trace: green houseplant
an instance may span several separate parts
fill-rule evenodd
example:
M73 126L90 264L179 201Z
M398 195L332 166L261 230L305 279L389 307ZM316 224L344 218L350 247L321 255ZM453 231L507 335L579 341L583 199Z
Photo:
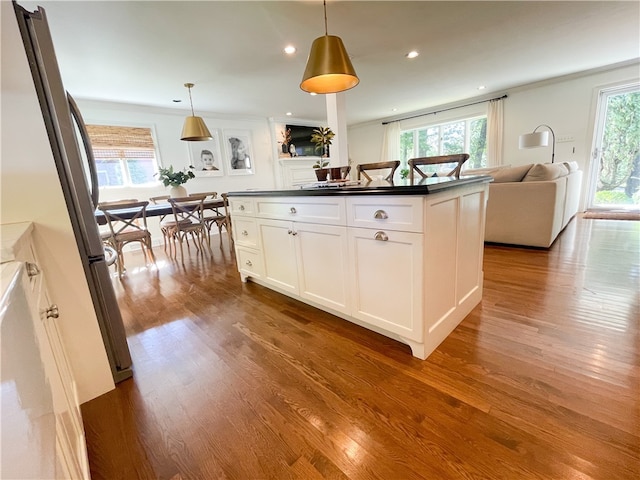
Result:
M312 131L311 141L316 144L315 150L321 152L321 157L328 157L328 146L331 145L333 139L335 135L329 127L318 127ZM313 168L323 168L322 166Z
M171 187L170 194L173 197L179 197L188 195L187 194L186 190L182 185L192 178L195 178L195 174L191 170L195 168L190 165L188 169L178 170L176 172L171 164L168 168L159 168L158 173L156 174L165 187Z
M328 155L328 147L331 143L332 140L335 135L329 127L318 127L312 131L311 141L316 144L315 150L321 152L320 158L316 161L312 167L317 170L316 171L317 180L322 181L326 180L328 173L327 167L329 166L330 162L326 158Z

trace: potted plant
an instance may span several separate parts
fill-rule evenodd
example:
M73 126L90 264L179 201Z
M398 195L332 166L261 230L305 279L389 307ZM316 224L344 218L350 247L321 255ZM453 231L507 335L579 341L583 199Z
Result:
M174 171L173 166L171 165L167 168L159 168L158 174L156 174L165 187L170 185L170 193L171 197L182 197L187 196L187 191L182 185L190 179L195 178L195 174L191 170L195 168L191 165L186 169Z
M333 139L335 135L329 127L318 127L312 131L311 141L316 144L315 150L321 152L321 157L328 157L328 146L331 145Z
M282 153L289 153L289 145L291 142L291 130L289 127L288 129L281 131L282 141L278 143L282 143Z
M326 180L328 173L328 169L326 169L330 162L326 158L328 155L328 148L331 144L332 140L335 135L329 127L319 127L314 129L311 137L311 141L316 144L315 150L321 152L321 158L317 160L313 167L316 171L316 175L319 181L323 181Z

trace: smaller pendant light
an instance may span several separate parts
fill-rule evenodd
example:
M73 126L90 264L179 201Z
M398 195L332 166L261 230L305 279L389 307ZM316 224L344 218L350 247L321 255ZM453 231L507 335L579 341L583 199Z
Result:
M326 0L324 0L325 35L314 40L307 62L300 88L308 93L335 93L347 90L356 86L359 81L344 45L340 37L327 34Z
M186 117L181 136L181 140L186 141L205 141L212 140L213 138L202 118L195 116L193 108L191 93L191 88L195 85L192 83L185 83L184 86L188 88L192 115L187 117Z

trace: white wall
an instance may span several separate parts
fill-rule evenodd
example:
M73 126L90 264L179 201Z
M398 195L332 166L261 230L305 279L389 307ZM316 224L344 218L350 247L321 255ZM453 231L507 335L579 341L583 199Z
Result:
M35 243L46 278L52 303L57 303L61 317L57 320L77 384L80 403L85 402L114 388L111 372L75 240L37 97L11 3L2 1L1 5L2 37L1 67L2 77L1 132L0 219L2 223L33 221Z
M220 143L218 146L222 156L222 163L226 159L224 132L235 131L249 132L254 175L229 175L227 169L224 176L208 176L203 172L196 172L196 178L189 180L184 186L189 194L214 191L220 194L225 192L252 189L272 189L276 187L275 174L274 155L276 151L273 142L272 126L267 118L238 118L198 112L212 133L216 132ZM186 142L180 140L184 119L190 112L180 112L173 109L165 109L124 104L76 99L86 124L98 124L148 127L152 129L160 166L167 167L171 165L178 170L188 167L195 159L191 158L189 146L201 142ZM100 189L100 201L108 201L133 198L144 200L154 196L169 195L169 188L158 181L154 185L130 187L109 187ZM154 246L162 245L163 240L158 217L149 217L148 224ZM126 249L138 249L139 245L135 243L130 245ZM219 242L213 239L211 244L215 245ZM218 233L215 228L211 233Z
M582 190L583 196L587 189L591 160L592 139L595 120L597 94L599 90L612 84L637 82L640 77L639 63L620 67L594 73L575 75L527 86L520 87L506 92L508 96L504 101L504 117L503 164L522 165L528 163L542 163L551 161L551 146L544 148L521 150L517 147L520 134L531 132L539 124L548 124L554 130L556 137L572 137L573 141L556 143L555 162L576 160L585 173ZM352 126L348 129L349 151L354 164L379 161L383 135L383 128L381 121ZM437 115L438 121L447 121L456 116L457 109ZM417 124L421 121L418 119L402 122L403 128L410 128L409 123ZM426 116L424 121L432 121L434 117ZM449 107L445 105L430 110L436 110ZM475 111L476 107L468 107Z
M160 165L166 167L173 165L175 169L187 168L192 161L189 151L189 142L181 141L180 137L185 117L189 112L177 112L172 109L163 109L123 104L76 99L86 124L99 124L150 127L154 133ZM223 132L230 130L241 130L249 132L252 144L254 175L225 175L221 177L198 177L190 180L184 185L189 193L215 191L219 193L249 189L269 189L275 187L274 172L274 149L268 118L233 118L198 112L212 132L217 130L221 143L224 143ZM129 198L147 199L152 196L156 196L168 194L168 188L157 182L154 186L118 188L102 188L100 194L101 201ZM224 146L221 145L224 158Z

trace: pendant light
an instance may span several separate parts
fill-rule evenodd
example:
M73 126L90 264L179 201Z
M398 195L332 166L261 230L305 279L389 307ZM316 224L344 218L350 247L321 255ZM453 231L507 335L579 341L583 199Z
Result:
M325 35L315 39L312 45L300 87L304 91L311 93L335 93L347 90L356 86L359 81L342 40L338 37L327 34L326 0L324 2Z
M185 83L184 86L188 88L192 116L186 117L181 136L181 140L186 141L205 141L212 140L213 138L202 118L195 116L193 108L191 93L191 88L195 85L192 83Z

